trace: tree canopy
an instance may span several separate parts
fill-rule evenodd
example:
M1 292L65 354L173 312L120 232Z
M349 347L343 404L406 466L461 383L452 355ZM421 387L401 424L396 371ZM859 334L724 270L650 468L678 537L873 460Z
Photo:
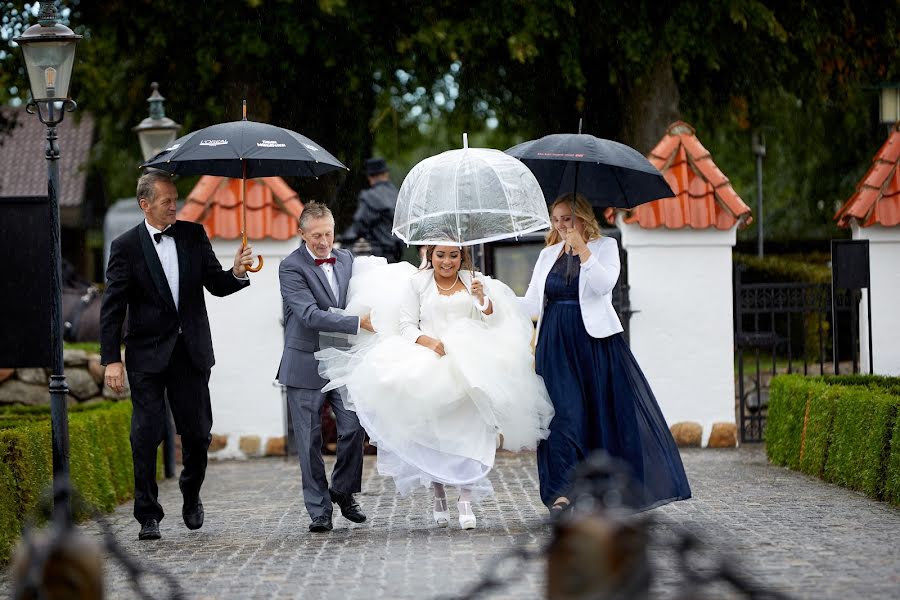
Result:
M876 85L897 78L899 8L895 0L794 2L768 0L592 2L571 0L493 0L412 2L323 0L316 1L256 0L186 3L173 0L85 1L62 2L70 25L86 37L79 45L72 93L81 108L96 114L101 135L94 160L111 199L131 194L139 153L132 127L146 116L150 81L159 81L169 116L183 124L182 133L217 122L239 119L241 100L247 98L250 118L294 129L322 144L352 169L349 178L328 177L318 182L291 181L302 193L330 200L346 219L361 184L362 161L376 149L403 173L419 158L460 145L460 133L468 130L473 141L502 148L517 141L560 131L575 131L582 117L585 132L622 141L646 153L676 118L688 120L749 205L756 192L749 133L763 132L767 143L765 188L768 224L782 235L803 235L810 221L825 227L836 202L847 197L885 134L875 123ZM25 78L17 50L0 50L0 102L22 98ZM32 19L28 2L5 1L2 28L6 39Z

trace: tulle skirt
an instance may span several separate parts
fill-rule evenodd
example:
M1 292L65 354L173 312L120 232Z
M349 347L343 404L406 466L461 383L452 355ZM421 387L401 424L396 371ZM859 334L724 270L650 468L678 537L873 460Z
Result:
M485 286L498 317L487 323L472 319L460 319L439 335L445 350L445 357L397 335L396 291L417 271L407 263L390 264L358 258L355 262L346 312L359 315L371 310L374 327L380 333L351 336L348 348L329 347L317 353L320 373L330 381L326 389L340 389L346 407L355 411L378 451L378 472L393 478L400 493L405 495L419 485L429 486L433 482L470 488L477 499L493 491L488 476L498 446L515 451L534 447L549 435L548 426L554 411L542 379L534 373L530 342L532 325L518 310L514 295L504 284L488 279Z

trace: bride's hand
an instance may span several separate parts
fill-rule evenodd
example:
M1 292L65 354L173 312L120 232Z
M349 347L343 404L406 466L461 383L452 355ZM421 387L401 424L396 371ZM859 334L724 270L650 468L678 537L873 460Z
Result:
M472 283L472 287L471 291L473 296L477 299L479 304L484 304L484 287L483 283L479 279L475 279Z
M440 356L444 356L445 354L444 346L440 340L423 335L416 340L415 342L425 347L430 349Z

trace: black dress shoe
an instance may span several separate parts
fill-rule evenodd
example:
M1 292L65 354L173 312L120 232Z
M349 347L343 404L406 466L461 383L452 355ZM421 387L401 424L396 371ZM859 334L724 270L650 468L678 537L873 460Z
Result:
M312 519L312 521L309 526L309 532L324 532L329 531L333 529L332 519L327 516L319 516Z
M339 506L342 515L349 520L356 523L361 523L366 521L366 516L361 509L360 505L355 500L352 494L345 494L329 488L330 499Z
M143 523L139 535L139 540L157 540L161 538L161 536L158 521L155 519L150 519Z
M185 524L189 529L194 530L201 528L204 522L204 518L205 514L202 502L198 499L193 503L184 502L182 510L182 514Z

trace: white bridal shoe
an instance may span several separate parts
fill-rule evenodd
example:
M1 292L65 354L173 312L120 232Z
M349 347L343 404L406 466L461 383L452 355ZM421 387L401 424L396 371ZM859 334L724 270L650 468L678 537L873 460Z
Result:
M448 508L446 497L439 497L435 496L434 500L433 517L438 527L448 527L450 514Z
M472 503L469 501L458 501L459 520L461 529L466 530L476 528L476 518L472 509Z

